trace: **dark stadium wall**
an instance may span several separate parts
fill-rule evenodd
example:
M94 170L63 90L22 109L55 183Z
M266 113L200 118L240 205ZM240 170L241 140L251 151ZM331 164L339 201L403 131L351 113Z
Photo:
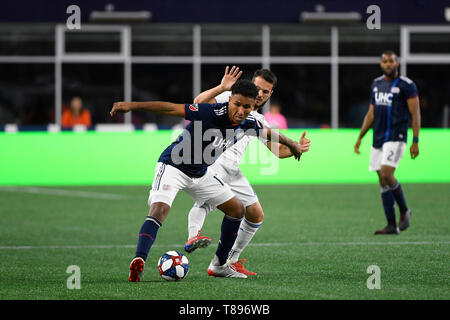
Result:
M380 7L382 23L446 23L444 16L444 8L450 4L445 0L401 0L395 1L325 0L321 1L305 0L301 1L297 0L231 0L227 1L209 0L198 0L186 1L180 0L136 1L100 0L63 0L59 1L49 0L41 0L37 1L6 1L2 2L0 13L0 22L50 22L61 23L67 19L66 8L71 5L77 5L81 8L82 22L88 22L90 12L94 10L103 11L106 4L114 4L116 11L128 11L147 10L152 12L152 22L158 22L221 23L226 22L247 23L294 23L299 22L300 11L314 11L317 4L322 4L327 12L343 12L354 11L360 13L364 19L369 16L366 12L368 6L375 4Z

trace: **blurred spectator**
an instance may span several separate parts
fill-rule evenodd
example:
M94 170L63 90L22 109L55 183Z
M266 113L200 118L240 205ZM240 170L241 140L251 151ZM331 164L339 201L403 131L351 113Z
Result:
M71 99L70 104L70 108L65 109L62 116L62 127L72 127L75 125L80 125L91 126L91 114L87 109L83 109L83 103L81 97L76 96Z
M268 112L264 114L265 118L269 125L273 128L283 129L287 129L287 123L286 119L281 113L281 107L280 103L276 102L271 102L269 109L269 112Z

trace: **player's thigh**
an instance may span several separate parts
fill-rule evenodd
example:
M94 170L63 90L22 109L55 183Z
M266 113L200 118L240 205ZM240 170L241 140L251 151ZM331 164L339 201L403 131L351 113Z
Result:
M369 171L379 171L381 168L381 164L383 153L383 152L382 148L376 148L372 147L371 149L370 158Z
M213 206L203 202L197 200L193 200L195 201L193 208L201 208L205 210L207 216L210 212L211 212L215 210L217 208Z
M228 169L221 158L220 158L210 166L209 165L207 173L210 174L214 175L221 179L225 184L229 184L230 180L234 177L233 176Z
M222 182L228 184L227 182L230 178L225 169L219 161L215 161L210 167L209 165L206 175L210 175L214 176ZM201 207L205 209L208 214L216 209L216 206L210 204L205 202L205 199L209 200L208 197L200 197L195 193L199 192L195 190L186 190L187 193L193 198L195 202L194 207ZM217 183L217 181L213 181L213 183Z
M406 143L401 141L391 141L383 143L383 147L382 150L383 150L382 154L381 165L380 169L382 169L382 167L388 167L397 168L400 161L404 153L406 147Z
M223 180L213 173L209 171L202 177L197 179L192 179L190 186L183 190L188 193L195 202L199 204L202 203L206 203L214 207L217 207L222 204L234 197L234 195L229 187Z
M173 166L162 163L158 163L155 170L155 175L151 190L150 191L148 201L148 205L151 207L153 203L162 202L171 207L174 200L179 190L186 188L189 184L191 179L186 175L182 172Z
M256 193L248 181L245 176L244 177L240 171L239 174L235 175L228 183L228 184L232 191L243 204L246 208L252 205L257 202L258 202L258 198Z
M217 208L223 212L227 215L234 218L240 219L244 216L245 212L245 208L241 201L236 197L234 195L232 198L217 206Z

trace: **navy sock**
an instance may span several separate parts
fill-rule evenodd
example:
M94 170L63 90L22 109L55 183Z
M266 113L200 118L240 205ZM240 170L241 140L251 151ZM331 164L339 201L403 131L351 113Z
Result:
M158 229L161 227L161 223L156 219L152 217L147 217L146 220L142 226L139 233L139 238L136 251L136 257L142 257L145 261L146 259L151 247L155 241Z
M395 211L395 203L394 196L391 189L388 187L382 187L381 189L381 193L382 201L385 213L385 215L389 225L393 225L396 226Z
M216 254L219 260L220 265L226 263L229 253L236 239L237 235L242 219L234 218L225 215L222 222L221 229L221 234L220 239L217 250L216 249Z
M400 210L401 213L405 213L408 209L404 196L401 186L398 182L392 188L392 192L395 199L395 200L399 206Z

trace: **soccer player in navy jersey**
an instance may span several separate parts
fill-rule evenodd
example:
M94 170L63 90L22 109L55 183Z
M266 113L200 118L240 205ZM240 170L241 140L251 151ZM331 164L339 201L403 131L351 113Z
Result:
M400 184L394 176L395 171L406 148L407 134L409 120L411 116L413 136L410 152L411 158L415 159L419 153L419 132L421 124L421 117L417 87L412 80L404 76L400 76L398 71L399 63L397 55L391 50L382 53L380 65L384 75L376 78L371 85L371 96L369 109L364 119L360 133L353 150L358 154L362 138L373 125L373 141L369 171L377 171L381 188L381 198L388 226L375 232L376 235L387 234L398 234L408 228L410 224L411 211L408 207ZM400 210L399 226L396 225L395 206L395 201L398 205Z
M215 172L231 189L246 208L245 215L241 223L236 240L230 252L227 262L239 272L248 275L256 275L256 273L248 270L243 266L246 259L240 259L240 255L248 245L262 225L264 217L263 209L256 193L246 178L240 170L239 166L249 144L254 137L250 136L245 136L222 154L208 170ZM184 250L190 253L197 249L206 247L211 243L211 239L200 233L206 217L215 208L201 203L196 203L189 212L188 221L188 238ZM263 115L256 111L261 109L271 96L277 83L277 76L268 69L259 69L253 73L252 81L258 89L258 94L254 108L250 114L267 127L271 127L265 120ZM223 77L219 85L200 93L194 100L195 103L222 103L228 101L231 94L230 88L239 78L243 74L235 65L231 69L227 66ZM287 158L293 155L286 146L264 140L260 138L260 142L279 158ZM213 270L218 260L214 256L207 271L209 275L216 276ZM305 136L305 131L300 139L301 144L310 141Z
M216 253L221 263L214 269L218 276L227 277L248 278L243 274L238 272L226 264L228 254L235 240L240 224L245 212L245 208L227 185L215 174L206 170L223 151L245 135L261 136L269 140L275 140L287 146L298 160L303 151L309 149L309 145L304 146L268 128L263 128L261 123L249 115L254 105L258 92L257 87L249 80L239 80L232 87L232 94L229 102L220 104L175 104L168 102L118 102L114 104L110 113L112 117L118 112L125 112L140 109L161 114L183 117L191 121L180 136L168 147L164 150L159 159L155 172L155 176L149 196L148 203L150 207L148 215L140 230L135 257L130 264L129 282L136 282L140 281L148 254L155 240L158 230L168 215L172 204L179 190L183 190L191 196L193 200L209 204L216 207L225 213L222 223L220 240Z

